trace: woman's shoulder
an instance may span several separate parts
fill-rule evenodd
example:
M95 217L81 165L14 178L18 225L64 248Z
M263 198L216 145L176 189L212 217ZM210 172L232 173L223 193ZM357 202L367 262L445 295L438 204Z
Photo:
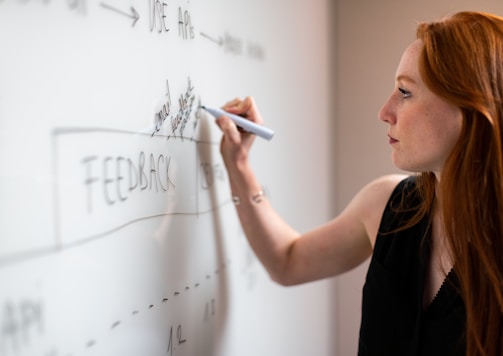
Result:
M391 174L389 175L382 176L373 180L363 187L357 195L364 201L366 206L371 206L375 208L375 204L383 209L398 186L402 186L409 183L414 184L415 177L401 174Z
M381 176L373 180L366 185L363 189L367 188L372 191L382 192L387 191L385 192L391 193L397 186L400 183L414 180L415 176L411 176L403 174L389 174L387 175Z
M397 187L410 181L413 181L414 177L410 177L402 174L390 174L375 179L363 187L357 195L356 198L363 221L372 246L374 246L377 233L384 211L393 193Z

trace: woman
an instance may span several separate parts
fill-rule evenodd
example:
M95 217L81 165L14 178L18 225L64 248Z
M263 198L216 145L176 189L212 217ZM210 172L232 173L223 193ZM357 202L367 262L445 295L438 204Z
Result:
M392 175L379 178L361 189L341 214L324 225L302 235L293 230L273 209L261 192L261 187L249 164L248 155L254 136L240 131L225 115L216 120L224 134L221 144L221 151L230 179L231 189L242 226L253 249L274 280L287 286L338 275L358 265L372 255L363 293L362 323L360 333L359 355L503 355L503 53L503 19L489 14L463 11L441 21L419 25L416 39L404 52L397 69L394 90L379 112L379 118L388 125L393 162L400 169L418 174L410 177ZM243 100L236 99L223 106L226 111L244 115L258 124L263 121L253 99L249 97Z

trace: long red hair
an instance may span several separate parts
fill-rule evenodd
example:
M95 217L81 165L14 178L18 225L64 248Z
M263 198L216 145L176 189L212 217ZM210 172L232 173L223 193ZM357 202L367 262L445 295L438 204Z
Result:
M419 188L424 200L419 217L428 214L436 198L440 200L444 218L445 230L454 261L454 268L460 283L460 292L465 304L467 318L466 333L467 355L474 356L503 355L503 18L490 14L478 12L461 12L440 21L420 24L417 30L417 37L423 41L424 46L420 61L420 73L427 86L439 96L459 107L463 113L463 126L461 134L443 169L440 183L436 187L434 174L427 172L421 174Z

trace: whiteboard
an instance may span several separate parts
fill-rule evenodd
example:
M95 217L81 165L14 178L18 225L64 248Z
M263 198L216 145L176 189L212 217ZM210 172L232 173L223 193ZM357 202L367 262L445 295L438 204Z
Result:
M288 289L272 283L247 244L230 199L229 182L218 150L221 135L212 118L198 109L198 105L219 106L237 96L254 95L269 126L277 132L273 142L257 140L252 160L267 194L279 211L299 230L309 229L329 217L329 166L328 51L327 1L144 0L4 0L0 2L0 304L0 355L66 356L81 355L329 355L332 351L332 298L329 285L323 281Z

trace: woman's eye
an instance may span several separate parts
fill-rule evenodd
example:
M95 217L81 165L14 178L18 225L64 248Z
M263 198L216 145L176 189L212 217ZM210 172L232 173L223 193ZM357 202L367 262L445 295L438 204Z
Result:
M407 90L402 88L398 88L398 89L401 94L403 98L409 98L411 96L411 92L410 92Z

